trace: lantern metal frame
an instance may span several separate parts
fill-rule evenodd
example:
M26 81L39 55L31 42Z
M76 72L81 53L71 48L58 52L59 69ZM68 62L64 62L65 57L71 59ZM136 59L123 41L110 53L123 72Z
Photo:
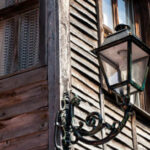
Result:
M150 59L148 60L148 64L145 72L144 79L141 87L140 85L139 85L133 81L131 76L132 68L132 48L131 43L133 43L140 47L141 49L149 55L150 55L150 49L142 42L135 36L131 34L128 35L128 36L121 39L115 41L106 45L102 46L101 47L94 50L93 51L94 53L98 55L98 53L106 49L117 45L122 43L127 42L128 44L128 48L127 65L127 76L128 76L126 81L121 82L111 86L108 81L108 79L106 75L105 70L102 63L100 56L99 59L99 63L101 67L101 70L105 79L106 84L108 88L109 89L114 91L115 92L114 88L118 88L122 86L127 85L127 93L129 93L125 96L128 96L137 92L140 92L144 90L146 82L146 77L147 79L148 72L150 65ZM130 93L130 85L136 88L137 90L136 92Z
M131 74L132 68L132 44L130 43L134 43L150 56L150 49L134 35L128 34L130 35L125 36L121 39L115 40L107 44L102 45L101 47L94 50L93 51L98 57L100 68L100 76L102 71L107 86L110 94L114 95L116 104L123 110L124 114L124 115L121 121L115 121L115 122L111 124L107 123L103 120L102 116L100 113L96 112L89 113L84 121L80 121L78 126L73 123L75 117L74 110L74 109L80 105L81 97L80 99L77 95L72 96L71 92L65 92L63 96L62 104L62 108L58 113L56 118L55 127L55 146L57 150L70 150L72 144L76 144L79 141L89 145L93 145L95 146L107 143L109 141L114 138L121 132L123 128L126 124L129 118L132 113L133 107L132 109L132 104L130 104L130 95L134 93L130 93L130 86L132 86L136 88L138 93L138 91L143 91L144 89L147 75L150 64L150 60L149 58L148 63L142 86L140 86L132 80ZM127 48L128 48L127 59L127 80L115 85L111 86L109 84L108 79L106 75L105 70L103 66L102 61L99 55L99 52L111 47L125 42L126 42L128 43ZM100 132L102 133L102 131L104 128L108 129L110 131L106 136L101 139L90 140L86 137L90 137ZM122 85L127 85L127 95L119 95L114 89L114 88L124 86ZM84 129L84 126L90 127L90 130L88 131ZM124 24L122 27L122 25L118 28L126 27ZM73 135L74 139L71 139ZM100 88L103 89L103 87ZM61 132L61 137L60 135Z

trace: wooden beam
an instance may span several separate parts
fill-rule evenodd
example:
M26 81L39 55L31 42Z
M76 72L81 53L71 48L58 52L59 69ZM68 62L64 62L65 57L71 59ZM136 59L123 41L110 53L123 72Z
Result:
M104 32L103 19L102 6L102 0L97 0L97 8L98 22L98 29L99 35L98 33L99 39L99 40L98 43L99 41L98 45L100 46L104 41Z
M11 76L10 76L0 79L0 93L12 90L13 89L20 88L20 87L29 85L37 82L46 80L47 78L47 67L43 67L39 68L35 68L33 69L32 67L32 70L28 70L22 71L16 74L14 74Z
M55 149L54 140L54 134L55 122L56 114L60 108L60 103L64 92L70 90L70 58L69 31L69 23L70 25L69 16L69 0L63 0L59 1L53 0L47 0L47 13L48 15L47 19L48 26L47 36L48 65L48 78L49 98L49 150L51 150Z
M118 0L112 0L113 11L113 15L114 17L113 16L114 27L115 27L119 24L119 20L118 9Z
M40 64L42 65L47 64L47 10L46 3L47 5L47 0L39 0L40 9L39 14L40 12L39 17L39 25L40 23L39 32L40 39L39 42L39 51L40 55L39 53Z
M59 29L58 22L58 1L52 0L47 0L47 15L48 13L47 20L48 25L47 28L47 44L48 62L48 96L49 120L49 150L54 149L55 149L54 140L55 123L56 113L59 109L60 107L59 100L60 96L59 89L59 59L58 55L59 47L59 38L58 33Z
M133 139L132 137L133 141L133 146L134 150L138 150L138 146L137 137L136 124L136 113L134 112L131 119L132 131L132 135Z

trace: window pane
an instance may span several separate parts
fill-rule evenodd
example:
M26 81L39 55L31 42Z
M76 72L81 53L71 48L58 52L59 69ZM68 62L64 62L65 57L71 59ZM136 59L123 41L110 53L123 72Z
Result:
M104 24L110 28L113 29L113 20L112 5L112 1L110 0L103 0L103 14Z
M0 9L13 5L16 3L16 0L0 0Z
M127 42L125 42L120 44L119 44L109 48L100 52L100 56L103 64L106 75L108 78L109 85L111 86L115 84L119 84L117 83L125 81L127 80L127 56L126 58L127 54ZM113 57L114 56L116 57Z
M136 83L141 87L142 87L143 82L145 78L145 73L147 68L149 57L149 55L140 48L140 47L133 43L132 46L132 80Z
M13 60L14 56L15 40L15 20L14 18L10 18L12 19L1 21L0 24L0 76L10 73L12 70Z
M20 24L19 47L19 70L23 69L36 65L39 61L39 10L37 9L26 13L21 16Z
M127 22L127 7L126 9L127 4L126 0L118 0L118 4L119 18L119 22L121 25L121 23L125 24L129 24Z
M133 14L133 1L131 0L118 0L118 8L119 20L119 24L126 24L130 26L133 34L135 33L134 19Z

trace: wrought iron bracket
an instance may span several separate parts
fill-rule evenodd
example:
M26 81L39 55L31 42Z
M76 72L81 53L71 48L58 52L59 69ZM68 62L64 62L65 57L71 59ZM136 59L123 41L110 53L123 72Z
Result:
M126 124L129 118L132 113L132 107L129 103L129 100L124 99L122 100L124 101L120 102L116 94L116 101L122 108L124 112L124 115L122 121L117 121L112 124L106 123L103 120L102 115L97 112L93 112L88 114L85 120L85 123L80 121L78 126L73 125L73 121L75 116L74 112L74 108L79 106L81 100L78 96L74 95L72 99L69 93L64 93L64 96L62 102L63 109L59 111L56 120L55 127L56 125L55 136L55 145L57 150L69 150L71 145L75 144L79 141L83 142L83 143L96 146L96 145L100 145L106 143L117 136L121 131ZM93 136L98 133L102 131L105 128L109 130L109 132L106 137L102 139L94 140L88 140L87 137ZM62 137L62 146L58 145L57 138L58 130L60 130ZM90 127L90 131L85 131L84 126Z

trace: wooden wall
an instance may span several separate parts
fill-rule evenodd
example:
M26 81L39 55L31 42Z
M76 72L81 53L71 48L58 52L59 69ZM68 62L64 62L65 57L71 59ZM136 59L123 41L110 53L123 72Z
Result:
M27 72L22 72L6 78L0 79L0 150L47 150L48 148L48 106L47 73L47 67L43 67L35 69L26 71Z
M64 13L69 14L65 8L69 4L69 0L65 4L65 0L59 7L62 11L61 16L58 20L58 2L54 0L48 0L48 29L49 27L48 38L49 41L48 46L49 49L48 54L48 68L46 67L35 68L9 76L0 79L0 150L49 150L54 150L54 123L56 111L58 110L60 101L60 94L69 89L68 72L65 72L65 64L69 65L69 53L64 54L64 49L67 49L71 48L71 83L72 93L77 94L82 99L81 104L75 111L76 116L75 123L78 123L79 120L84 120L87 114L90 112L96 111L104 114L105 122L112 123L117 117L120 121L124 113L114 105L107 99L103 99L103 107L99 107L102 105L101 100L99 104L100 97L99 92L99 83L100 85L99 77L98 62L96 56L90 51L93 49L98 47L99 35L97 9L98 8L96 0L70 0L70 18L62 15ZM94 147L80 142L72 147L76 150L98 150L102 149L106 150L137 150L135 143L137 142L138 150L149 150L150 146L150 128L145 125L138 120L134 124L131 117L122 131L116 138L105 145L96 146ZM88 139L93 140L104 136L109 132L106 130L103 132ZM69 35L69 33L66 29L65 21L67 22L70 19L70 37L63 35ZM59 28L58 24L60 25L62 33L58 33ZM61 55L63 59L66 58L64 64L64 60L59 60ZM60 84L64 86L59 92ZM49 85L49 99L48 96L48 83ZM65 78L63 73L66 73ZM61 53L59 50L61 46ZM49 81L47 80L49 75ZM62 36L59 37L58 34ZM70 38L70 43L68 42Z
M70 36L71 46L70 44L71 50L71 64L72 68L71 72L72 76L72 91L75 95L76 94L82 98L82 101L79 107L75 109L76 119L77 117L76 121L84 119L90 110L91 113L94 109L94 111L99 111L99 104L98 102L99 98L98 91L99 93L99 88L98 67L98 63L95 56L90 52L93 49L97 47L98 43L98 33L97 22L96 9L96 5L95 1L91 0L86 1L76 0L71 0L70 3ZM75 149L80 150L86 149L89 150L97 150L102 149L102 146L93 147L79 142L79 144L74 146ZM94 138L90 138L92 139L96 138L95 136Z
M112 124L116 119L121 120L123 113L120 109L106 99L105 98L103 106L101 109L99 102L99 85L100 83L98 75L99 75L97 58L91 52L91 50L98 47L98 42L99 38L98 33L98 21L97 10L98 6L97 5L96 0L70 0L70 25L71 59L71 63L72 71L71 69L72 81L72 92L80 97L81 97L82 101L79 107L75 111L76 115L76 119L75 124L79 120L83 120L89 112L95 111L99 112L104 113L104 117L106 122ZM137 150L137 141L139 150L146 150L150 147L148 142L150 137L149 132L150 131L147 127L143 125L144 128L142 132L139 128L139 123L136 128L136 126L132 120L132 118L130 118L125 127L119 135L113 140L112 140L105 145L101 146L93 147L80 142L74 146L73 146L75 150L96 150L100 149L109 150ZM106 130L102 133L95 137L90 137L91 141L92 139L107 135L108 131ZM88 129L87 127L84 128Z
M137 121L136 126L137 135L138 149L141 150L149 150L150 148L150 127L146 126L142 123L139 121Z

